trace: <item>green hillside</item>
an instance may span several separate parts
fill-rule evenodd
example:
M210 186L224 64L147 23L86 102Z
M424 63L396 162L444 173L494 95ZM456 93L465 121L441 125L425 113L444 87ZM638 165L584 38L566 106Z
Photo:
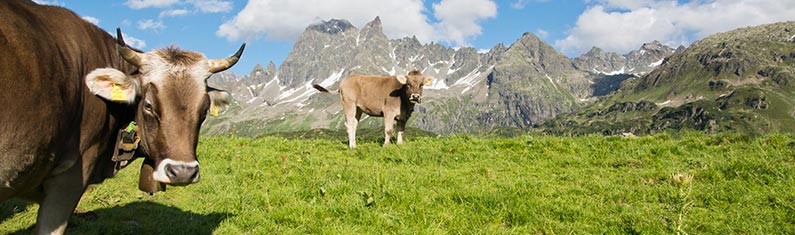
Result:
M579 111L552 119L542 125L548 133L568 133L573 134L596 133L613 134L624 133L643 134L656 133L667 130L692 129L708 132L729 131L739 131L752 133L795 132L795 54L795 21L738 29L713 35L694 43L688 48L665 59L662 65L647 75L626 80L617 92Z

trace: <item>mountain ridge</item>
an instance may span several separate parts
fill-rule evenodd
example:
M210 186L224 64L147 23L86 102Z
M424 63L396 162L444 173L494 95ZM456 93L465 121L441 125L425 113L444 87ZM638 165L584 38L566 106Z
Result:
M434 43L422 44L414 36L390 40L384 35L379 16L359 30L344 20L334 19L309 26L296 42L292 51L278 69L272 62L265 68L257 65L250 74L234 81L224 78L215 82L231 91L238 103L225 117L209 121L204 133L219 134L243 131L245 135L258 135L263 133L321 128L336 129L342 127L337 96L320 95L310 86L314 82L333 89L340 79L352 74L398 75L416 69L436 78L434 84L425 88L426 102L417 106L409 125L439 133L470 133L486 131L498 127L528 128L556 115L576 110L593 98L594 84L600 82L599 75L577 68L573 61L532 33L525 33L511 45L497 44L485 53L479 53L475 48L467 47L453 49ZM364 124L377 126L381 122L365 120ZM607 86L605 93L617 89Z
M782 22L742 28L712 35L695 42L689 47L666 58L658 68L641 77L626 80L617 92L578 112L562 115L543 124L548 132L576 134L594 133L613 134L624 132L636 134L648 134L677 129L690 129L707 132L734 131L756 134L775 132L795 132L795 82L795 42L790 39L795 32L795 22Z

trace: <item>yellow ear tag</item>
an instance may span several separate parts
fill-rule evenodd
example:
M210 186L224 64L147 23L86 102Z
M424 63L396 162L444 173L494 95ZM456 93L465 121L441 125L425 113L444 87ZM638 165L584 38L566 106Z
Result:
M219 111L217 106L213 105L211 107L210 115L213 116L217 116L219 115Z
M426 79L425 81L425 85L428 86L432 85L432 80L430 79Z
M126 94L121 88L121 87L114 83L113 86L111 93L111 100L114 101L123 101L127 100Z

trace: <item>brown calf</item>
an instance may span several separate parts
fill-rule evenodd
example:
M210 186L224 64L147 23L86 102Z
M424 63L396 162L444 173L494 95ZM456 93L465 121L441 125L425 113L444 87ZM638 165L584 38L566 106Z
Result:
M393 132L394 121L397 121L398 127L397 144L402 144L405 126L414 108L414 103L420 103L424 85L432 84L433 78L423 75L418 71L412 71L408 75L392 76L354 75L347 77L340 82L339 92L346 119L346 125L350 148L356 148L355 132L362 113L377 117L384 117L385 140L383 145L388 145ZM320 85L314 84L313 87L322 92L329 93L330 91Z

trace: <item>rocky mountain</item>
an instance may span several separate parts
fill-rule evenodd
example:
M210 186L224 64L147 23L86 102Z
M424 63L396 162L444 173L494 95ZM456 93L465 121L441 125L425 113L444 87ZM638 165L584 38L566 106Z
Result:
M657 67L662 63L663 59L678 51L684 50L683 45L675 50L656 41L644 44L637 50L633 50L626 54L622 55L612 52L607 52L597 47L593 47L589 52L571 60L578 69L589 72L595 77L592 88L592 94L595 96L604 96L618 89L622 82L627 79L634 77L638 77L651 71Z
M380 18L376 17L360 30L345 20L334 19L309 26L296 42L292 51L278 68L272 63L265 67L256 66L249 75L236 78L223 77L211 80L217 86L230 90L237 103L221 118L209 119L204 127L206 133L234 133L242 135L258 135L264 133L322 128L335 129L344 128L338 96L319 93L310 86L314 84L335 88L341 79L352 74L397 75L416 69L435 78L434 84L426 87L424 102L417 106L408 126L439 133L467 133L487 131L500 127L527 128L563 113L572 112L591 100L598 86L605 94L615 90L618 86L603 88L604 81L589 69L583 69L577 66L589 66L585 61L577 64L531 33L527 33L509 46L498 44L486 53L480 53L474 48L469 47L454 49L433 43L423 44L414 37L388 39L383 32ZM654 59L653 55L664 52L666 48L651 42L639 58ZM371 125L380 128L382 120L375 118L364 118L363 126ZM634 57L624 60L624 66L646 63L632 61Z
M577 112L563 115L542 124L549 133L599 133L612 134L628 132L636 134L644 134L677 129L690 129L712 132L731 130L753 133L784 132L795 132L795 61L795 22L785 22L738 29L713 35L693 43L691 46L664 59L658 68L641 77L628 79L617 92Z
M574 64L578 69L604 75L631 74L638 76L645 74L651 71L662 63L663 59L678 51L684 50L684 46L680 46L677 50L664 45L657 41L652 42L643 44L638 50L633 50L626 54L622 55L612 52L606 52L597 47L593 47L590 51L572 60Z

